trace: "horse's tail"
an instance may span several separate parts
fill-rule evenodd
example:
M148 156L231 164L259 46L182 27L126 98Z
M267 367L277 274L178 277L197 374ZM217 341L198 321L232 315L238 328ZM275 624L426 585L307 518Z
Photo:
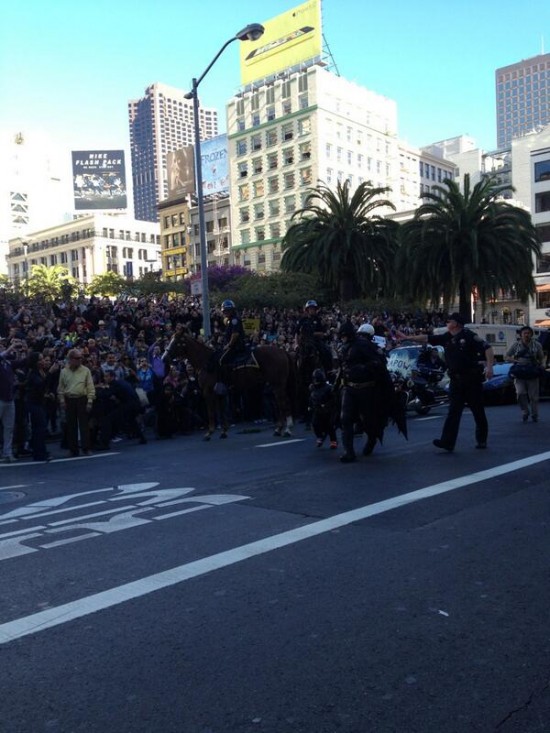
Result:
M290 406L292 418L297 418L298 416L299 404L298 406L299 398L299 375L295 356L285 351L288 362L289 376L287 382L287 394Z

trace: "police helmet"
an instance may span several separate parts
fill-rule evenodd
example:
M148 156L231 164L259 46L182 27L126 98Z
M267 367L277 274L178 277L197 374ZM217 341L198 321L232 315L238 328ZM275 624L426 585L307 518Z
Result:
M312 377L313 383L318 384L325 383L326 381L326 376L323 370L323 369L318 368L313 371L313 373Z
M365 334L369 336L374 336L374 327L369 323L364 323L359 327L358 332L360 334Z
M227 299L223 301L222 306L222 311L230 310L234 310L235 309L235 305L233 301L229 299Z
M317 303L314 299L311 299L307 301L304 307L304 309L313 308L318 308L318 304Z
M356 334L355 328L351 321L345 321L340 327L338 332L340 337L345 337L351 338L355 336Z

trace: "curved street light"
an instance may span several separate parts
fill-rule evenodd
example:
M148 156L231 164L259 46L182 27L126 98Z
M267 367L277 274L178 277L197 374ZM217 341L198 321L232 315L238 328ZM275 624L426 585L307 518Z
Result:
M226 48L235 40L246 41L256 41L264 34L264 27L260 24L254 23L248 25L228 40L224 44L199 78L193 78L191 91L185 95L185 99L193 99L194 128L195 177L199 223L201 275L203 322L203 334L206 341L211 336L208 279L207 269L208 265L205 225L204 199L202 185L202 162L200 144L199 106L198 95L198 88L201 82Z

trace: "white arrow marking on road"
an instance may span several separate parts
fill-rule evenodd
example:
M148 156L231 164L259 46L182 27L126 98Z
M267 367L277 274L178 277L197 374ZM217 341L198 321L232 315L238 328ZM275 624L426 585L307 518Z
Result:
M0 625L0 644L7 643L16 639L45 630L148 594L271 551L332 531L336 529L403 506L501 476L550 459L550 451L437 484L343 513L204 558L74 601L55 607Z
M304 442L306 439L285 439L287 440L264 444L260 444L254 447L261 448L268 448L272 447L285 446L294 443Z

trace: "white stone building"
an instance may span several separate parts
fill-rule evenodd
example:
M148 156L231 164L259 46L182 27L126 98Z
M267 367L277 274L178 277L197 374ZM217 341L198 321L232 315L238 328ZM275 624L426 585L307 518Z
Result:
M541 132L528 134L512 140L512 182L516 190L515 197L528 207L542 243L542 255L535 264L536 296L529 304L529 324L550 326L550 125L547 125Z
M292 214L303 205L308 190L322 182L334 190L338 181L349 180L353 188L363 181L371 181L374 186L391 187L393 192L386 197L398 204L411 198L401 193L400 183L405 180L397 135L397 109L394 101L339 77L317 65L296 73L281 74L277 80L233 97L227 104L227 122L230 166L232 239L235 262L258 271L278 270L281 256L280 242L291 222Z
M65 267L72 276L83 285L88 285L95 276L111 271L126 277L138 278L146 272L160 269L160 226L155 223L135 220L128 217L94 213L60 224L32 232L10 239L7 259L9 280L16 284L36 265L54 266L59 265Z

